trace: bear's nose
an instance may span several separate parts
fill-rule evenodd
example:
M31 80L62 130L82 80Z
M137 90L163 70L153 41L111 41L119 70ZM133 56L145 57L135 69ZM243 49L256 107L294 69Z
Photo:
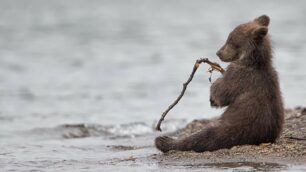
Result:
M216 52L216 54L219 58L221 54L220 50Z

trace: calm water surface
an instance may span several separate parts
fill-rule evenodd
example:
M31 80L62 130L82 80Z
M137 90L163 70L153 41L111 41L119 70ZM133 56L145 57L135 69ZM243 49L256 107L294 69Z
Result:
M0 0L0 159L0 168L6 171L95 171L99 170L116 171L124 169L129 171L185 169L188 167L163 167L153 162L138 164L105 165L105 162L118 158L149 156L157 152L153 146L153 139L159 133L154 133L152 127L162 112L176 97L181 89L181 85L187 78L195 60L200 57L209 57L212 61L221 62L214 56L218 48L222 46L228 34L236 25L267 13L271 18L270 32L274 43L274 64L278 71L286 107L293 107L306 104L306 36L306 3L302 1L210 1L194 0L190 1L134 0L126 1L86 0L30 0L26 1L8 0ZM222 110L211 109L209 105L209 87L207 66L203 65L195 77L182 101L174 110L170 112L164 125L166 131L172 131L184 125L188 121L198 118L210 118L222 113ZM218 78L218 74L214 72L213 79ZM208 167L207 169L222 169Z

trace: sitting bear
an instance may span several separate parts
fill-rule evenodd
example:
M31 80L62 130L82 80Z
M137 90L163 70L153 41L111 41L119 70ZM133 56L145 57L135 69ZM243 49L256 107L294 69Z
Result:
M262 143L273 143L280 135L284 121L284 111L277 73L272 64L272 53L269 36L267 34L270 20L268 16L262 15L253 21L239 25L230 33L225 43L217 53L218 57L225 62L230 62L224 74L211 85L210 92L211 107L226 107L224 112L212 125L208 125L196 133L184 138L178 139L174 139L167 136L161 136L156 138L155 143L156 147L163 152L173 150L203 152L204 151L211 151L224 148L230 148L237 145L242 145L249 144L258 145Z

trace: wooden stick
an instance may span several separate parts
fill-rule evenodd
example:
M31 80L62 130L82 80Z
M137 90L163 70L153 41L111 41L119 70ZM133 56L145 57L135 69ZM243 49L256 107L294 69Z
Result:
M194 76L194 75L198 68L201 63L206 63L210 65L212 69L212 70L216 70L223 74L225 70L218 64L210 61L209 62L208 58L203 58L196 60L196 61L194 65L193 69L187 81L183 84L183 88L180 94L174 102L163 112L161 117L158 122L155 129L158 131L161 131L161 124L167 114L180 100L183 96L189 83L191 82Z

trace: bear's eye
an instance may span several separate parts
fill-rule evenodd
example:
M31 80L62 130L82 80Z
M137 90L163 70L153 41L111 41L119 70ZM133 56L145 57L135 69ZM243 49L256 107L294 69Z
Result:
M232 42L231 45L236 49L240 48L241 47L237 44Z
M238 49L240 46L239 45L235 43L234 39L231 37L229 37L228 42L233 48Z

